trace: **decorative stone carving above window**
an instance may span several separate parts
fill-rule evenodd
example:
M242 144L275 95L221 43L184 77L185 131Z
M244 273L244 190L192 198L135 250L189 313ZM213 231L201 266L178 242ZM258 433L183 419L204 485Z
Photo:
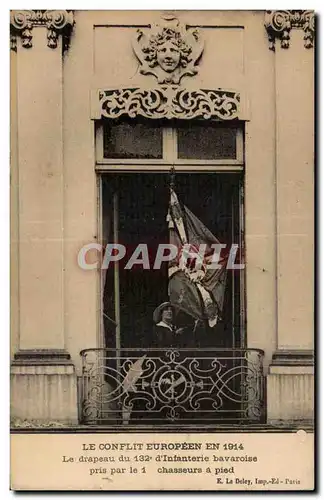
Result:
M67 50L69 46L70 38L74 22L73 12L70 10L23 10L19 11L11 11L10 26L11 49L16 50L17 44L17 36L21 37L23 47L28 48L32 48L32 29L36 26L47 26L47 44L49 48L56 48L59 34L62 34L63 38L63 50Z
M206 119L231 120L236 119L240 117L240 96L237 92L218 89L214 90L204 89L188 89L176 86L161 85L153 88L124 88L112 90L99 90L96 95L95 109L93 115L96 120L102 117L111 118L118 118L122 116L127 116L133 118L140 116L152 119L181 119L185 120L197 118Z
M198 71L197 62L201 55L203 50L203 43L200 33L197 29L188 29L175 18L173 16L164 19L160 24L153 24L147 29L138 29L135 37L133 41L133 49L141 65L140 72L145 75L150 74L154 75L159 83L179 84L180 80L186 75L190 76L195 75Z
M294 28L304 29L304 42L305 48L311 48L314 46L315 30L315 16L314 11L306 10L277 10L275 11L266 11L265 28L266 28L270 45L269 46L270 50L275 50L275 42L276 38L280 39L280 44L282 48L289 48L290 38L290 30Z

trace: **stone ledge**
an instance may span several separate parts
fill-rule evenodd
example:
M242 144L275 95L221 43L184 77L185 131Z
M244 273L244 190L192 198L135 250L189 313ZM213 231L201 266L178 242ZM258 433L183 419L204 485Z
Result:
M28 419L16 418L12 418L10 423L11 429L20 429L20 428L24 429L51 428L55 429L56 428L65 428L68 426L73 428L74 424L72 422L70 425L65 422L64 423L59 421L53 420L48 420Z
M20 350L14 354L14 359L12 362L12 366L27 365L71 365L71 358L68 352L63 349L27 349L25 350Z
M294 365L290 364L292 365L270 365L269 369L269 373L270 375L274 374L279 375L314 375L314 366L310 365L304 365L302 366L298 365Z
M314 427L314 419L306 418L308 419L301 419L295 418L297 419L289 419L285 420L281 419L269 419L267 424L271 427L280 428L287 428L287 426L291 428L295 428L297 430L304 430L309 433L309 429L313 429Z
M271 365L276 366L283 366L281 365L288 366L286 365L293 366L314 366L314 352L311 350L290 350L284 349L286 350L278 350L274 353L272 357L272 361Z
M30 363L28 364L24 363L15 364L13 363L10 371L12 375L48 375L73 375L75 372L75 368L72 363L66 364L35 364Z
M11 425L11 433L59 433L104 434L108 433L113 434L120 434L126 432L130 434L137 433L182 433L187 434L191 432L200 433L206 433L210 432L217 433L288 433L296 432L300 430L310 433L314 433L314 423L311 419L305 420L297 420L292 419L288 421L278 419L266 424L236 425L203 425L195 426L191 425L165 426L141 425L133 425L121 426L113 425L109 426L105 425L63 424L57 421L46 421L13 419Z

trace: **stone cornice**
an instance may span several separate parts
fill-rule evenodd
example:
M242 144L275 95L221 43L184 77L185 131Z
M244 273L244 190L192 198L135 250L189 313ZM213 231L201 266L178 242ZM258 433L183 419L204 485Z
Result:
M294 28L303 29L304 33L304 44L305 48L311 48L314 46L315 30L315 15L314 11L308 10L271 10L266 11L265 26L268 36L270 50L275 50L275 41L278 37L280 41L281 48L289 49L290 39L290 31Z
M26 350L20 350L14 354L14 358L12 362L12 367L26 367L30 366L34 367L39 366L52 366L56 367L60 365L64 365L67 367L71 366L71 358L69 353L62 349L28 349Z
M67 50L69 46L70 38L74 23L74 18L72 10L17 10L11 11L10 24L11 49L16 50L17 44L17 36L21 36L22 46L26 48L32 48L32 31L34 27L43 26L47 28L47 44L49 48L56 49L58 42L58 36L61 34L63 38L63 50Z
M295 350L282 349L276 351L273 355L271 365L276 366L314 366L314 351L310 350Z

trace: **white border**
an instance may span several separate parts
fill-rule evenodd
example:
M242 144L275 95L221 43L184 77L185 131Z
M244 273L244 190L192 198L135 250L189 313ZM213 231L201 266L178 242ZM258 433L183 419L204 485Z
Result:
M43 8L54 9L61 8L93 10L114 10L109 8L110 2L94 0L90 2L70 0L65 7L61 6L53 6L53 2L46 0L33 2L33 5L23 0L10 2L5 0L0 4L0 19L2 24L0 31L1 69L1 86L0 99L1 118L0 151L1 158L0 179L0 222L1 234L0 259L1 264L0 297L0 312L2 345L1 380L1 397L2 403L1 414L1 448L4 455L1 461L1 469L0 484L1 498L11 498L12 494L9 490L9 348L9 49L9 9ZM133 1L129 0L116 4L120 10L156 10L181 9L190 10L230 10L293 9L297 7L295 0L288 0L284 2L272 2L271 7L262 5L256 0L242 3L231 0L227 0L226 5L208 0L193 1L189 0L167 0L151 2L141 0ZM319 175L323 164L317 164L317 180L319 185L317 193L319 222L318 227L318 261L323 248L323 239L324 225L323 218L324 188ZM302 8L314 9L320 17L323 10L323 1L316 0L311 3L304 0ZM318 47L318 75L319 81L323 82L323 54L322 47ZM320 485L324 472L323 459L318 464L318 477ZM323 342L318 342L317 360L323 360ZM317 311L324 310L324 295L318 297ZM319 109L318 120L323 117L323 110L322 103L317 96L317 105ZM318 139L318 150L323 142L324 129L322 125ZM323 279L323 267L318 265L318 276L319 286ZM324 331L321 317L317 326L318 338ZM57 494L61 498L69 498L68 494ZM204 498L204 495L196 494L189 497ZM318 33L317 42L321 42L321 33ZM120 494L110 494L109 497L120 497ZM283 494L275 494L275 498L283 497ZM319 387L322 381L322 375L318 381ZM91 497L95 494L88 493L86 497ZM318 391L318 398L322 395L322 391ZM319 446L324 445L319 435L320 441ZM157 496L153 492L149 497ZM217 493L217 497L226 495ZM52 494L52 498L56 498L56 494ZM38 498L44 494L37 494ZM169 497L176 496L172 493ZM318 23L320 29L322 23Z

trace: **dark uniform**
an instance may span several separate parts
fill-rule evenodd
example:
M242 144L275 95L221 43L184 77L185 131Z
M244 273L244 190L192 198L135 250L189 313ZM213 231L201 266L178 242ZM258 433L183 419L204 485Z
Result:
M173 326L168 326L161 321L161 322L155 325L153 329L152 347L165 348L177 348L181 347L183 341L182 338L182 334L176 332L176 328Z

